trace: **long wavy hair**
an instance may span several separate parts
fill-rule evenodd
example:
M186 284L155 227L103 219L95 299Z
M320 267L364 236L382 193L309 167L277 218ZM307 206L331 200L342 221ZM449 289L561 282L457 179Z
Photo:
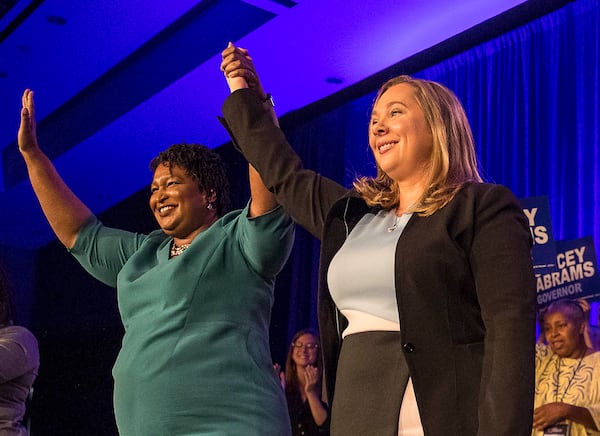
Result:
M313 336L318 344L316 356L315 366L318 370L318 372L320 383L322 379L322 367L321 350L318 332L314 329L310 328L306 328L295 333L290 343L285 365L285 370L286 396L289 398L299 398L301 385L297 372L297 366L292 357L294 349L293 345L301 335L309 334Z
M200 191L206 193L215 192L215 201L211 203L214 206L218 216L223 215L230 207L229 185L226 173L225 167L219 155L215 152L202 145L194 144L174 144L158 154L150 163L150 168L153 173L159 165L177 166L185 170L188 175L197 180Z
M394 86L405 83L413 88L415 99L422 110L433 139L433 148L425 190L421 197L409 211L425 216L429 216L449 203L466 182L482 182L478 168L472 132L463 107L454 93L437 82L401 75L387 81L379 90L373 104L373 108L384 93ZM353 186L370 206L377 206L388 210L399 206L399 188L398 183L377 166L377 177L361 177L354 181Z

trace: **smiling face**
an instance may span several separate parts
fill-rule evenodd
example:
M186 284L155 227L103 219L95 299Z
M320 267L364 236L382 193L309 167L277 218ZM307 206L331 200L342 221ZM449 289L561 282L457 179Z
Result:
M552 351L561 357L574 358L579 356L586 346L583 334L584 328L583 324L575 321L562 312L558 311L545 315L543 327L545 336Z
M208 209L209 199L205 193L201 192L197 181L186 173L184 169L178 166L171 166L160 164L155 171L151 187L151 195L149 201L149 205L161 229L168 235L174 237L178 243L189 243L198 233L212 224L216 218L215 212Z
M318 340L314 335L307 333L298 337L292 345L293 349L292 355L292 359L297 366L305 367L309 365L315 366L318 353Z
M379 167L390 177L398 182L419 182L425 179L429 167L433 146L433 138L422 109L415 98L413 87L406 83L400 83L391 87L380 96L373 109L369 131L369 144Z

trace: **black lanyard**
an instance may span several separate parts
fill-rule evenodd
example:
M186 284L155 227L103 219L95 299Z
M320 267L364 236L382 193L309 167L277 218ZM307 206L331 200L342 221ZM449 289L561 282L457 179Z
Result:
M575 378L577 372L580 368L582 364L583 359L586 353L580 358L578 363L560 399L558 401L558 392L560 380L561 367L562 363L562 358L559 358L557 362L557 375L555 385L555 401L562 403L564 399L566 394L572 383Z

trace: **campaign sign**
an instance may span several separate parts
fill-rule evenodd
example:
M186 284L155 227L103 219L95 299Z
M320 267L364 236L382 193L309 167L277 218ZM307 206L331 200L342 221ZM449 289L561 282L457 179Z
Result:
M533 239L532 254L535 274L543 274L546 270L551 271L556 268L556 243L552 231L549 203L547 196L539 196L524 198L519 200L529 224L532 238Z
M591 236L579 239L556 241L556 252L555 266L554 270L546 270L542 273L536 272L537 288L537 298L538 308L542 308L553 302L564 298L575 299L583 298L592 301L600 300L600 278L593 240Z

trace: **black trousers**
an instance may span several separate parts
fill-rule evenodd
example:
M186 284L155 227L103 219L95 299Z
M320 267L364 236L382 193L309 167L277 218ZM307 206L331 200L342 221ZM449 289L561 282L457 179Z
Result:
M402 400L409 378L409 371L401 349L400 332L375 331L353 334L344 338L338 365L331 415L331 436L397 436L399 413Z

